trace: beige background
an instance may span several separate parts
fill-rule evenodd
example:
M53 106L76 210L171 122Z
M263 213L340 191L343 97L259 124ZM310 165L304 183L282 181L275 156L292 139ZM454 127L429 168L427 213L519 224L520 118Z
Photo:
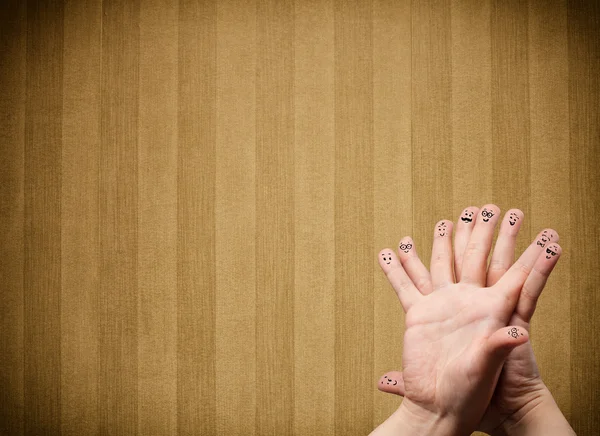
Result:
M532 327L532 341L544 379L579 436L596 435L600 424L599 170L600 156L600 8L597 1L431 1L97 0L33 1L3 0L0 27L0 434L365 435L388 416L401 399L376 391L379 375L401 365L403 315L396 297L377 265L377 252L412 234L427 265L435 221L456 218L465 206L495 202L503 211L516 206L527 214L517 247L520 253L539 229L552 226L559 232L564 253L541 298Z

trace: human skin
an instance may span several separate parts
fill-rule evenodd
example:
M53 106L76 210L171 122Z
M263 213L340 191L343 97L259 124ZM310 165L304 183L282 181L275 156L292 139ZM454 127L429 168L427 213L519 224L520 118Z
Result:
M458 272L452 266L452 221L442 220L435 227L431 271L431 275L417 258L415 250L400 248L409 239L404 238L399 246L398 255L391 249L384 249L378 255L379 263L397 294L406 313L403 357L404 371L395 381L405 398L400 407L390 418L375 430L372 434L417 434L426 430L413 428L420 423L427 427L427 434L468 434L477 428L485 413L490 413L488 420L503 419L490 412L486 412L505 360L513 349L528 342L528 334L524 324L511 324L516 310L533 313L536 303L529 298L521 300L522 289L527 280L537 280L549 274L559 257L560 248L549 236L552 231L542 232L514 265L510 253L511 240L514 254L514 239L519 229L514 227L522 218L522 212L513 210L519 217L511 216L514 224L501 231L496 246L508 246L492 256L493 271L486 271L487 260L500 211L496 205L488 204L480 209L470 208L472 220L459 222L456 243ZM545 244L553 244L555 256L543 256ZM412 428L401 428L408 415ZM488 287L487 281L490 274L495 283Z
M574 434L541 378L538 369L530 342L526 342L510 352L505 363L490 403L477 429L493 435L527 434L528 427L532 434L538 434L543 428L546 434ZM552 269L560 257L560 247L555 243L558 239L558 233L550 228L539 233L530 249L537 248L547 260L555 259L555 263L539 264L548 268L532 269L525 282L509 324L522 327L527 330L538 299ZM480 283L485 276L485 286L492 287L513 263L516 237L523 220L523 213L517 209L511 209L505 214L489 267L486 275L485 264L480 264L476 275ZM407 273L422 293L432 292L433 281L438 281L436 267L448 268L447 260L442 267L439 263L431 265L431 276L419 259L416 250L406 250L401 248L414 247L414 242L409 238L403 238L399 245L399 258ZM480 211L475 207L466 207L457 221L454 249L454 271L456 279L461 277L463 259L474 225L470 219ZM403 374L398 371L389 371L379 380L378 387L381 391L404 396ZM432 258L441 256L434 252Z

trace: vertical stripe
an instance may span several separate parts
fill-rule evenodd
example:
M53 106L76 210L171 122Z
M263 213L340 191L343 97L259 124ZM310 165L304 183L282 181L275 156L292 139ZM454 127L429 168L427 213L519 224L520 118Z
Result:
M503 213L510 208L519 208L529 218L530 206L530 148L528 70L527 30L528 16L527 4L518 0L492 0L491 7L492 90L493 194L493 202L498 205ZM517 252L521 253L531 241L530 222L526 218L521 227L517 244Z
M137 1L124 2L104 0L102 21L101 136L99 163L99 191L98 200L100 260L98 302L98 417L101 434L137 434L138 387L137 338L138 282L137 264L138 250L138 123L139 5Z
M295 87L295 148L294 152L295 170L295 236L294 329L294 434L331 435L335 434L334 415L334 378L335 364L334 341L335 312L334 203L334 178L335 166L334 125L333 58L334 52L333 1L314 1L296 2Z
M374 337L373 372L370 377L368 386L373 397L373 429L389 417L398 406L399 397L380 392L376 387L378 379L388 370L401 370L404 326L404 313L397 296L379 265L377 255L380 250L387 247L397 252L400 239L413 233L412 218L412 203L411 94L411 2L397 2L393 0L379 0L374 2L373 18L373 233L375 245L369 259L374 269L373 299L374 303Z
M217 57L216 109L216 180L215 191L216 263L216 336L216 434L225 436L241 434L253 436L256 428L256 316L256 245L255 152L256 120L255 116L256 54L256 2L226 2L218 2L217 19Z
M464 208L470 206L480 207L492 201L493 167L492 151L491 52L490 17L490 1L467 2L460 0L453 0L451 8L452 46L452 166L453 206L451 219L455 221Z
M23 384L24 368L23 341L24 315L24 160L26 91L27 3L19 0L4 3L0 11L0 100L0 275L0 384L0 434L22 435L24 426L24 388Z
M60 333L61 239L60 211L61 167L62 82L63 17L62 3L29 1L27 7L27 96L26 103L24 172L24 212L25 218L24 241L24 417L26 434L60 434Z
M138 271L139 280L138 317L138 432L143 435L151 434L172 435L177 433L177 205L177 103L178 7L167 0L154 0L141 3L140 16L139 100L139 174L138 178L139 200L138 230L139 240Z
M570 268L571 244L569 176L569 114L567 12L565 0L554 0L541 3L533 0L529 2L529 80L531 167L531 216L527 218L530 222L532 237L546 227L552 227L558 232L563 253L559 262L546 285L537 305L531 328L535 355L538 362L545 362L540 367L541 376L561 409L568 417L570 413L570 322L571 318L569 289L572 274ZM557 354L561 355L560 359L555 358Z
M412 21L412 146L413 219L414 223L413 237L418 245L420 257L425 265L429 265L434 224L441 219L454 219L452 205L452 156L452 122L451 111L452 105L451 22L450 3L440 0L426 3L413 3L411 11Z
M600 336L598 332L600 325L600 270L597 265L600 254L600 241L598 234L600 171L598 167L600 160L600 49L600 5L596 2L568 0L569 103L570 149L570 192L571 196L570 221L572 230L570 260L571 272L571 321L570 325L571 367L571 420L574 430L581 435L595 434L600 426L600 396Z
M290 1L268 0L258 0L257 5L257 29L256 114L256 285L256 380L257 386L256 409L256 434L290 434L293 428L294 356L293 334L294 280L294 108L293 104L294 68L294 3Z
M99 232L98 185L101 129L101 3L96 1L65 2L64 21L63 119L62 182L62 273L61 318L61 427L63 435L95 434L98 428L98 340Z
M335 244L335 421L336 435L366 434L372 430L373 414L372 392L373 388L373 325L374 321L373 282L375 250L373 246L373 127L373 12L371 3L355 0L336 3L334 19L335 27Z
M183 434L215 434L216 399L215 370L215 292L216 284L215 253L215 157L216 71L216 2L203 2L188 0L179 4L178 102L178 234L177 251L178 261L177 326L177 397L178 431Z

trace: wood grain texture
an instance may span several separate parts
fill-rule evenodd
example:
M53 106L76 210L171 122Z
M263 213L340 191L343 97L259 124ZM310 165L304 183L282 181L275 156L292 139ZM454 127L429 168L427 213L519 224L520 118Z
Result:
M530 148L528 66L528 13L527 4L518 0L504 1L492 0L491 5L492 95L492 171L493 203L499 206L502 213L515 206L529 218L531 201L530 188ZM521 226L516 248L520 254L530 243L535 234L531 234L529 220L524 220ZM495 229L497 234L499 226Z
M178 68L178 148L177 201L178 209L177 222L178 230L177 239L177 406L178 432L182 434L216 434L216 271L215 208L216 158L215 135L216 103L216 6L213 2L185 1L179 3Z
M384 394L374 388L380 377L388 371L401 368L401 357L397 351L402 349L404 330L404 315L397 297L379 266L377 255L381 249L387 247L398 252L398 244L403 236L411 235L413 230L412 186L411 105L411 4L407 2L398 2L391 0L373 2L373 231L374 243L372 260L374 269L373 294L373 374L370 382L373 398L373 428L390 416L400 403L399 397Z
M572 240L571 213L565 213L571 209L569 170L565 163L569 161L569 103L568 74L567 13L565 1L560 0L549 2L530 2L528 11L529 111L530 145L530 214L528 218L531 238L545 228L551 227L558 232L563 253L538 302L530 331L536 359L544 364L539 366L542 377L565 416L569 419L571 406L571 387L569 376L571 370L570 339L572 313L569 293L564 289L570 289L572 272L570 265L572 250Z
M294 44L294 6L292 1L258 0L256 6L256 39L257 43L256 66L256 177L255 181L256 223L255 241L256 271L256 423L255 428L256 434L290 434L293 430L294 366L294 280L295 276L294 191Z
M452 147L452 82L451 11L449 2L440 0L432 2L413 2L411 8L411 23L412 59L411 82L412 87L411 118L412 162L413 237L423 263L428 267L430 263L433 231L435 224L442 219L455 219L452 207L453 195L452 164L454 151Z
M335 232L335 420L336 435L368 434L371 429L373 409L372 397L373 379L373 259L376 254L373 242L373 188L374 180L373 153L373 60L372 9L369 3L356 0L337 4L334 12L335 48L334 59L335 125L335 212L334 216ZM360 414L365 419L356 422L353 418Z
M219 2L217 12L216 70L220 72L216 77L216 122L215 225L216 285L216 353L215 367L216 379L216 434L256 434L256 358L257 354L256 337L256 240L254 236L256 231L256 109L256 5L252 2L242 4L233 2Z
M19 0L4 3L0 11L0 109L0 330L0 413L0 434L23 435L24 428L24 257L24 164L26 105L26 52L27 36L26 3Z
M61 175L63 64L62 60L63 44L63 5L55 2L30 1L27 5L27 48L24 169L24 267L23 271L24 339L24 434L60 434L61 410L60 398L61 344L60 314L61 276Z
M177 187L177 172L178 156L177 143L178 87L178 7L170 7L171 3L167 0L157 0L140 2L139 86L138 175L138 300L138 430L140 434L151 434L172 435L177 433Z
M133 435L138 433L138 310L138 237L139 197L138 191L139 65L139 2L108 1L103 3L102 29L101 100L101 139L99 157L99 183L98 204L99 226L98 345L98 408L100 434L120 433Z
M99 255L99 178L101 139L101 42L102 11L101 3L90 1L66 2L64 12L64 48L62 148L62 191L61 214L62 229L61 346L61 426L63 435L77 435L96 432L99 427L98 400L99 379L98 350L100 260Z
M568 32L569 98L570 187L571 205L570 211L571 233L571 249L570 306L572 315L570 321L570 345L571 367L570 376L571 398L571 423L578 434L593 434L600 426L600 337L597 333L600 323L598 315L600 308L600 270L597 266L597 260L600 253L600 239L597 232L598 228L600 172L598 165L600 161L600 66L600 5L596 2L569 1L567 11Z
M472 1L454 0L451 4L452 78L452 172L452 214L448 218L456 221L464 209L469 206L480 206L493 201L493 183L492 110L492 90L491 9L490 0L476 2Z
M433 225L442 218L455 220L465 206L496 203L503 212L517 206L527 214L516 246L519 255L539 230L550 226L559 232L563 255L538 302L530 333L541 375L579 436L595 435L600 425L600 326L598 210L600 178L600 7L593 0L438 0L430 2L379 0L192 0L8 1L0 9L0 435L47 434L366 435L398 406L402 398L377 391L377 379L388 370L400 369L404 317L396 296L378 266L376 255L384 247L396 250L400 237L412 235L424 264L429 264Z
M314 0L296 3L294 57L294 95L295 133L294 168L295 180L294 203L294 248L295 276L294 289L294 434L330 435L335 433L335 316L335 292L335 272L336 268L334 207L335 189L335 134L334 51L334 2Z

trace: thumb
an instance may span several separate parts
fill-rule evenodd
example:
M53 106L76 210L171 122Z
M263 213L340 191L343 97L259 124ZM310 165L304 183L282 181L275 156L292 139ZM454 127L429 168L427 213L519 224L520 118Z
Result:
M501 366L513 349L525 343L529 340L529 334L523 327L517 326L508 326L500 329L493 333L488 339L485 347L487 356L486 355L486 360L493 365Z
M378 383L378 389L383 392L395 394L401 396L405 396L405 389L403 376L402 372L396 371L390 371L383 375L380 379Z

